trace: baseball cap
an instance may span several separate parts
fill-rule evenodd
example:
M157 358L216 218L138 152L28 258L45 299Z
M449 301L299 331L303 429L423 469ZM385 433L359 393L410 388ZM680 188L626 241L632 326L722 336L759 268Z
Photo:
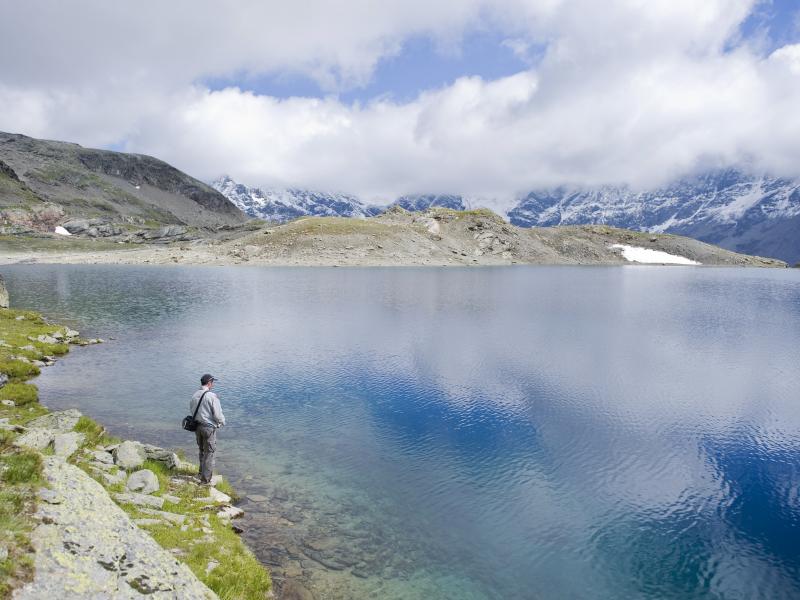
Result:
M218 380L215 377L210 374L203 374L200 380L201 381L201 385L207 385L209 382Z

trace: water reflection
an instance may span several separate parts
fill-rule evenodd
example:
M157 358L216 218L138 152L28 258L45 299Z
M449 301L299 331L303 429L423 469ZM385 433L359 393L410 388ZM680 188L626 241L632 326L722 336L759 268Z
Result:
M269 500L246 501L248 539L275 569L276 581L298 581L321 597L453 598L788 597L798 596L798 472L794 462L799 445L800 282L795 272L683 268L301 269L80 267L24 266L6 270L15 304L29 306L116 341L74 353L40 378L43 398L54 406L77 406L116 425L119 433L156 443L192 447L177 427L198 374L210 369L221 376L220 392L231 426L222 435L221 465L246 492Z

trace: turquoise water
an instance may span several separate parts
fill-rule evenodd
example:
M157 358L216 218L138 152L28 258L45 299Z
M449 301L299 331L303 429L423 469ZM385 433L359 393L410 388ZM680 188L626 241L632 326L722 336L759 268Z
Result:
M107 423L116 434L195 451L178 425L200 374L209 370L220 378L218 391L231 426L221 431L219 467L250 499L243 500L247 541L273 570L278 586L303 586L320 598L542 599L546 598L798 598L800 590L800 272L733 269L652 268L308 269L67 266L4 266L14 305L40 310L89 334L111 339L104 345L75 350L38 379L44 403L57 408L75 406Z

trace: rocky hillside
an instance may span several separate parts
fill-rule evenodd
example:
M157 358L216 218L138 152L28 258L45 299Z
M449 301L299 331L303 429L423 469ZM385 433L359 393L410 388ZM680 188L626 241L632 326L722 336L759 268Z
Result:
M361 220L337 218L302 218L283 225L269 227L214 247L204 255L177 255L175 262L249 262L258 264L338 265L458 265L552 264L611 265L637 262L714 265L786 267L781 261L738 254L688 238L667 234L634 232L600 225L535 228L522 228L511 225L489 210L463 211L435 208L416 214L395 206L379 216Z
M52 232L56 226L63 225L72 234L92 234L97 237L118 236L137 229L145 231L171 225L179 228L231 226L243 223L248 218L226 198L217 191L160 160L147 156L84 148L78 145L64 142L40 140L21 135L0 132L0 228L9 233L29 231Z
M748 175L736 170L724 170L686 179L653 191L640 192L624 187L601 187L588 189L560 188L530 192L508 214L511 223L525 227L600 223L623 228L652 232L670 232L695 238L738 252L776 257L793 264L800 261L800 181Z

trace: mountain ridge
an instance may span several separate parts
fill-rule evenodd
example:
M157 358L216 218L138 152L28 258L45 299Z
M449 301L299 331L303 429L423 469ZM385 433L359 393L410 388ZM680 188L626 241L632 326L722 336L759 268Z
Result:
M793 264L800 261L800 181L764 176L749 175L734 168L709 172L648 191L637 191L625 186L557 187L528 192L505 214L509 222L520 227L599 224L654 233L673 233L698 239L736 252L775 257ZM461 210L470 208L480 201L467 201L463 196L454 194L412 194L399 197L386 207L368 206L352 195L331 195L313 191L314 200L327 207L327 212L315 213L299 205L298 201L304 192L296 190L272 190L271 195L283 198L285 203L295 208L275 217L272 205L266 204L249 212L247 205L216 187L249 214L277 222L285 222L291 218L321 214L328 216L352 216L352 206L361 207L359 217L372 216L395 205L415 213L437 207ZM338 196L347 197L347 211L336 212Z
M98 235L118 235L124 227L184 226L189 227L212 227L236 225L246 222L246 216L224 196L209 186L159 159L150 156L88 148L69 142L38 139L19 134L0 132L0 160L4 166L0 170L0 223L11 230L53 231L53 225L76 221L93 221L106 227L98 231Z

